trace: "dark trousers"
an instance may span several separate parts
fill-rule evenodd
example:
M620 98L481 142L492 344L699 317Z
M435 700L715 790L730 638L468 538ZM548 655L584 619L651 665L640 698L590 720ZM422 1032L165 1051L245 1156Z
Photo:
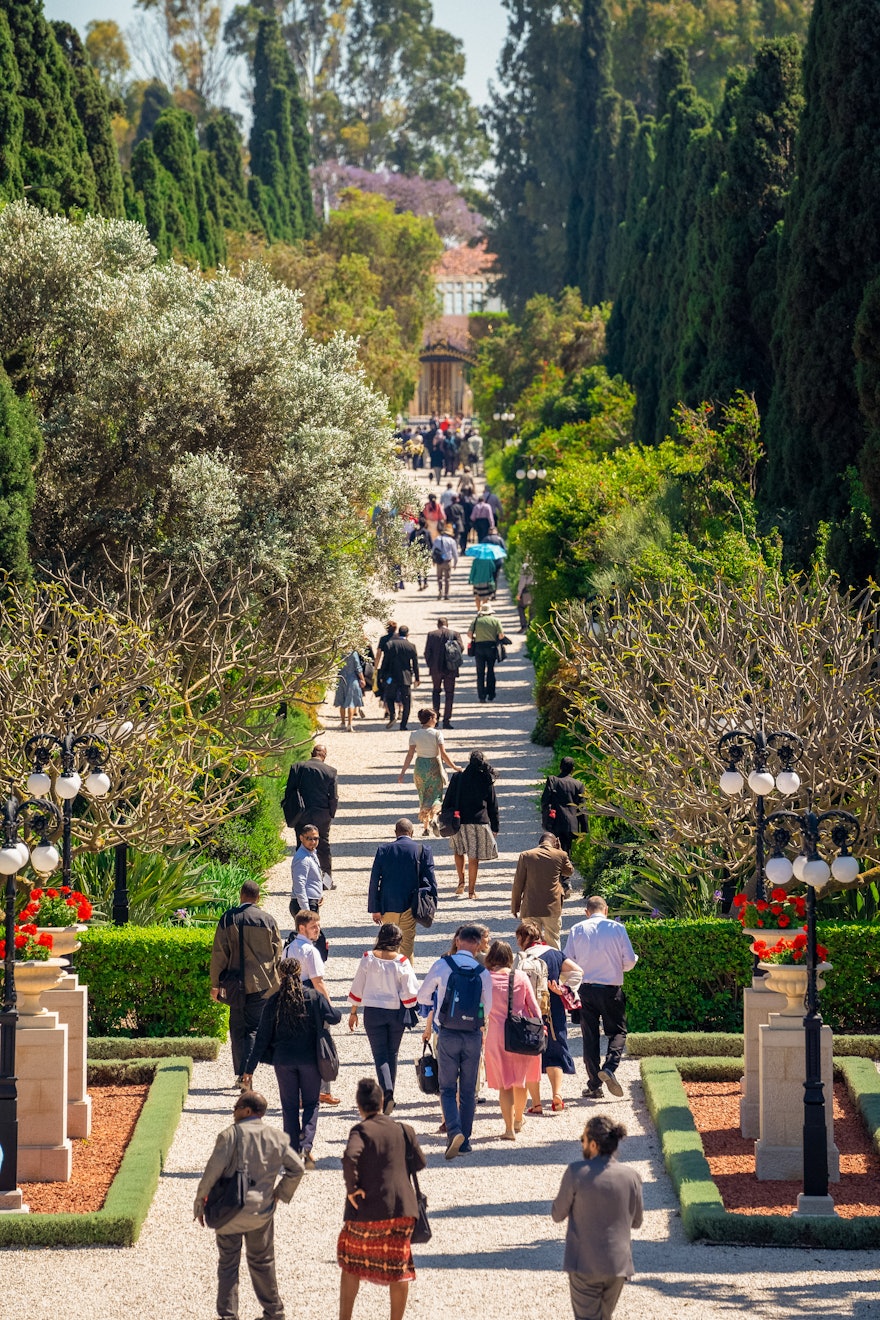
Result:
M322 1081L316 1064L275 1064L274 1068L278 1082L284 1129L294 1149L300 1153L311 1150L315 1138L319 1108L319 1098L322 1088Z
M388 695L386 702L390 720L395 718L396 706L400 704L400 718L401 726L405 726L408 722L411 706L411 689L410 685L402 683L391 683L388 688Z
M456 533L460 550L464 553L466 549L469 532L469 528L466 526Z
M482 1033L478 1031L456 1031L441 1027L438 1037L437 1057L442 1111L447 1130L447 1139L461 1131L466 1141L470 1139L476 1107L476 1088L482 1045Z
M627 1034L626 1011L626 998L622 986L581 983L579 993L582 1007L581 1020L584 1059L590 1088L596 1089L602 1085L598 1075L600 1064L600 1020L607 1039L607 1051L604 1067L611 1072L616 1071L624 1048Z
M452 715L455 687L457 675L454 671L439 674L432 674L432 708L440 715L440 704L441 688L445 696L443 715L443 722L450 722Z
M284 1310L277 1286L274 1251L274 1214L270 1214L265 1223L245 1233L217 1233L216 1238L219 1256L218 1271L217 1313L221 1320L238 1320L239 1270L242 1244L244 1240L248 1268L253 1288L262 1309L263 1317L283 1320Z
M235 1073L238 1077L244 1072L254 1045L264 1002L262 993L253 993L232 1001L230 1005L229 1033Z
M400 1009L388 1009L366 1006L363 1012L364 1027L370 1046L378 1078L387 1100L393 1095L396 1079L398 1054L404 1031Z
M472 524L476 532L479 542L483 542L489 533L491 524L489 518L480 518L472 519Z
M572 1272L569 1274L570 1294L575 1320L610 1320L626 1281L622 1276L595 1276Z
M495 665L497 657L497 647L495 642L476 642L475 647L475 653L477 684L477 694L479 699L494 698L496 692Z

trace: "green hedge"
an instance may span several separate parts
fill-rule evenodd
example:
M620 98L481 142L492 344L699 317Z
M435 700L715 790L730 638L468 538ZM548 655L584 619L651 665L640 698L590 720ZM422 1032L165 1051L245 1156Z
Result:
M87 1081L89 1087L112 1086L151 1083L154 1079L159 1058L138 1057L127 1059L111 1059L87 1060Z
M155 1076L122 1162L100 1211L82 1214L54 1214L0 1215L0 1247L67 1246L131 1246L136 1242L154 1196L164 1161L172 1142L189 1087L192 1064L189 1058L170 1058L155 1061Z
M209 969L213 930L200 928L128 927L96 926L84 933L77 959L77 972L89 991L89 1034L96 1036L208 1036L225 1038L228 1024L228 1010L210 999Z
M798 1219L783 1216L731 1214L724 1209L722 1198L712 1178L682 1081L683 1070L692 1079L719 1079L733 1075L736 1065L728 1058L690 1058L682 1062L681 1072L675 1058L651 1058L642 1060L641 1072L647 1105L659 1132L664 1162L679 1197L683 1227L688 1237L718 1243L781 1246L805 1246L836 1249L874 1249L880 1232L880 1215L851 1219L820 1216ZM880 1135L880 1078L872 1062L862 1059L843 1059L837 1065L864 1116L876 1146Z
M700 1056L743 1058L743 1037L741 1033L659 1033L631 1033L627 1036L626 1051L630 1058L642 1058L664 1056L682 1058ZM849 1035L837 1034L834 1038L834 1057L861 1057L869 1059L880 1059L880 1035Z
M215 1037L164 1037L136 1038L114 1037L90 1037L87 1041L88 1060L106 1060L153 1059L182 1056L201 1061L213 1061L217 1059L222 1043Z
M628 1023L633 1032L732 1032L742 1027L742 990L750 982L752 954L737 922L709 919L702 921L670 920L633 921L626 924L639 961L626 978ZM835 1032L880 1033L880 923L830 922L819 925L819 940L827 946L833 968L821 997L822 1016Z

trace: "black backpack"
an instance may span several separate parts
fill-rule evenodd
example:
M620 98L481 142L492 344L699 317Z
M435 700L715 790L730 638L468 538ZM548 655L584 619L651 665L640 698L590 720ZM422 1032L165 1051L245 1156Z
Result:
M432 562L438 565L445 562L444 555L444 548L435 542L432 549L431 554Z
M444 669L455 674L461 666L463 657L462 649L454 637L449 636L444 639Z
M483 1024L482 995L482 967L478 964L472 968L461 967L450 955L443 959L451 968L440 1012L442 1030L453 1030L465 1032L479 1031Z

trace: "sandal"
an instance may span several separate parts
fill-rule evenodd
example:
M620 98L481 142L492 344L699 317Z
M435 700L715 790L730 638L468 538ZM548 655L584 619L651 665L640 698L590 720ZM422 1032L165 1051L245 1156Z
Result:
M561 1097L554 1095L551 1106L551 1110L555 1113L563 1111L565 1107L564 1102Z
M525 1114L529 1116L543 1116L544 1111L541 1104L537 1104L526 1109Z

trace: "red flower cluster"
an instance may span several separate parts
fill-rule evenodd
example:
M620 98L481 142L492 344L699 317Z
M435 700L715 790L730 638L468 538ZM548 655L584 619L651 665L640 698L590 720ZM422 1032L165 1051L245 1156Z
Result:
M30 891L28 902L21 915L39 922L43 926L62 927L88 921L93 913L92 905L86 896L67 885L59 888L35 888Z
M775 929L785 929L793 925L802 925L806 914L806 901L802 896L790 894L780 887L775 887L770 894L770 900L755 900L742 893L735 896L732 902L741 924L746 929L764 928Z
M16 960L45 961L51 956L53 942L52 936L44 932L39 934L34 924L29 922L14 926L14 942L15 956ZM5 939L0 939L0 961L6 958L6 944Z
M802 931L790 941L779 940L775 945L769 945L764 941L756 940L753 945L754 951L759 961L780 964L801 964L806 957L807 937ZM828 954L827 948L817 943L816 949L817 959L820 962L827 960Z

